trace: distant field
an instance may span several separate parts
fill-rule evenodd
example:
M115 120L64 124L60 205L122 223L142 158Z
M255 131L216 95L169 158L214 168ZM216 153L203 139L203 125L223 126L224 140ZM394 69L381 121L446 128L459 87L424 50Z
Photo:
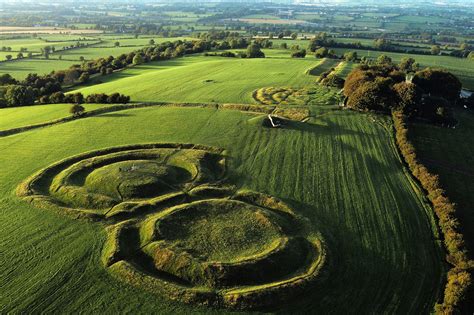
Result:
M254 24L278 24L285 25L283 24L289 25L300 24L304 24L308 22L303 20L289 19L269 18L238 18L237 21L249 23Z
M13 52L0 52L0 61L5 60L5 56L9 54L15 59L20 48L27 48L27 52L22 53L26 56L30 52L34 52L35 58L31 59L26 59L0 63L0 74L9 73L16 78L22 79L30 73L47 74L54 70L60 70L69 68L72 64L78 64L81 56L88 60L96 59L101 57L116 56L136 50L149 45L150 39L154 39L157 44L163 42L190 39L185 37L162 38L156 37L145 37L131 38L130 36L110 35L102 35L95 37L86 37L87 41L80 41L78 42L89 44L95 44L88 47L84 47L67 50L62 50L63 47L75 44L78 39L78 35L43 35L39 38L8 39L0 40L0 46L12 47ZM58 50L50 55L48 60L39 55L41 50L46 46L53 46ZM117 40L121 45L117 47L114 45ZM100 39L102 39L102 43L96 44ZM58 60L60 55L63 60ZM51 42L44 41L49 39Z
M340 48L334 48L337 54L343 54L348 51L356 51L359 57L365 56L371 58L376 58L381 55L384 54L392 58L393 62L399 62L404 57L412 57L424 67L435 67L447 69L457 76L462 82L464 87L470 89L474 89L474 62L471 61L465 58L458 58L447 56L420 55L375 51Z
M41 34L59 34L63 33L70 34L95 34L104 33L100 30L80 29L74 29L76 30L62 28L52 27L27 27L5 26L0 26L0 34L34 34L32 33Z
M304 74L307 69L319 62L314 58L304 59L281 58L251 59L239 59L215 57L192 56L164 62L158 62L146 64L111 75L104 78L105 83L84 88L78 90L86 95L92 93L114 91L131 96L132 101L156 101L179 102L216 102L239 103L253 103L252 92L260 87L275 86L283 86L302 87L306 85L315 85L314 77Z
M473 210L474 199L474 114L471 112L460 110L456 112L456 118L460 120L455 129L442 128L425 124L412 124L409 129L411 133L410 137L414 144L421 161L435 174L440 175L441 186L446 190L447 194L457 205L460 220L463 225L466 240L469 246L471 252L474 252L474 208Z

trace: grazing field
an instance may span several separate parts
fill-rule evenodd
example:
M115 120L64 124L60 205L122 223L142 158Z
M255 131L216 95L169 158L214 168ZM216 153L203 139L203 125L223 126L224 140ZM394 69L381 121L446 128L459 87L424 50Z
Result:
M0 131L10 129L21 127L34 124L41 123L65 117L70 115L69 110L72 104L51 104L49 105L38 105L29 107L15 108L5 108L0 110ZM96 104L82 104L86 111L103 107L108 105Z
M423 164L427 166L433 174L439 174L441 185L446 191L448 196L453 202L457 204L458 216L463 225L463 229L466 235L465 239L471 252L474 252L474 213L472 205L474 204L474 137L474 116L472 112L460 111L456 111L456 118L460 120L455 129L447 129L425 124L412 124L409 129L411 132L410 137L414 144L418 154Z
M172 41L190 39L189 37L177 37L163 38L148 36L144 36L136 38L121 35L112 34L83 37L78 37L78 35L69 35L65 34L57 35L50 35L46 34L38 38L27 37L19 39L8 39L0 40L0 46L12 47L12 52L0 52L0 61L5 60L5 55L11 55L15 59L21 48L26 48L25 58L29 51L33 53L34 58L30 59L15 60L0 63L0 74L8 73L18 79L23 79L30 73L46 74L52 71L66 69L75 64L80 63L81 56L86 60L90 60L105 57L112 56L116 57L122 54L127 54L133 51L149 45L149 42L152 38L156 44L168 41ZM55 47L56 51L51 53L48 60L41 55L41 49L46 46ZM78 42L90 46L64 50L63 48L77 43ZM119 46L115 46L115 42L119 42Z
M275 310L286 313L291 311L349 313L430 313L441 288L442 263L430 209L426 209L405 172L392 144L390 132L384 127L386 121L379 118L325 106L311 108L314 116L307 123L293 122L283 129L269 129L261 126L264 117L239 111L196 108L151 107L101 115L1 138L0 165L6 165L0 178L0 198L2 202L0 228L3 262L0 266L0 275L3 280L1 312L53 312L59 309L63 312L100 312L106 307L109 312L148 312L179 313L200 312L221 313L225 311L179 304L128 285L111 277L101 263L101 253L106 237L103 224L77 220L59 215L47 209L39 209L19 199L14 192L18 184L37 171L59 160L88 151L121 145L157 142L177 142L207 145L224 149L228 165L229 180L238 187L266 193L282 199L294 209L295 213L305 218L310 230L319 233L327 245L327 270L313 288L298 298L298 302L286 304ZM270 240L275 236L269 230L265 237Z
M319 61L314 59L239 59L215 57L192 56L164 62L151 63L139 66L103 78L107 82L76 90L86 95L101 92L114 91L130 96L133 101L141 101L151 102L155 101L205 103L213 102L236 103L252 103L252 93L255 89L265 86L284 86L301 87L314 84L314 77L304 74L305 70Z

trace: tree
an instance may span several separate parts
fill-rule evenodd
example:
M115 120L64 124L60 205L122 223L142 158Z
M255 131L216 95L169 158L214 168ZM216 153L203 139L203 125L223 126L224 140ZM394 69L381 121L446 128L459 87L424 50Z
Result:
M323 58L327 56L328 54L328 49L326 47L322 47L318 49L315 52L315 57L319 58Z
M401 82L393 85L393 89L397 95L398 101L395 107L403 111L406 115L411 115L415 114L417 108L420 104L422 99L422 95L421 91L415 84L408 82Z
M392 46L390 42L390 41L387 40L383 38L378 38L374 43L374 47L379 50L390 50Z
M379 65L391 65L392 63L392 59L386 55L384 53L377 58L376 63Z
M141 54L136 54L133 59L133 61L132 61L134 65L138 65L143 63L143 58Z
M458 78L451 73L441 69L426 68L424 70L416 72L413 78L412 82L422 89L424 93L444 98L449 102L454 103L459 97L462 85Z
M80 56L79 59L81 62L84 62L85 60L84 56Z
M73 104L75 105L72 105L69 111L72 115L76 117L80 116L85 112L85 108L81 105L77 104Z
M362 85L367 82L369 82L375 79L373 74L369 72L365 71L361 69L354 69L354 70L350 72L345 81L344 88L344 95L348 97L356 90Z
M286 42L284 42L280 44L280 48L283 49L285 49L285 51L288 47Z
M155 45L155 40L154 39L150 39L149 41L149 45Z
M304 49L300 49L302 50L293 51L291 55L292 58L305 58L306 54L306 50Z
M7 106L13 107L14 106L23 106L30 105L34 104L35 99L35 95L33 89L29 86L11 85L7 87L4 97Z
M357 52L353 51L349 51L351 52L346 52L343 57L344 57L345 62L346 61L353 61L353 62L357 61L358 57Z
M297 33L293 33L292 32L291 37L293 40L297 39L298 34Z
M30 60L33 56L33 53L32 52L28 52L27 56Z
M6 55L5 57L7 60L11 60L12 59L12 55L8 54L10 55Z
M319 82L319 83L323 85L328 86L339 88L341 88L343 87L345 82L343 78L339 77L337 74L331 73L328 75Z
M18 83L16 79L15 79L9 74L2 74L4 75L0 75L0 85L5 85L16 84Z
M20 51L17 55L17 59L23 59L24 57L23 53L21 52Z
M347 106L358 110L369 111L375 110L376 111L383 111L387 112L394 107L394 102L395 96L393 91L390 87L390 79L384 78L379 78L374 81L364 83L355 91L351 95L348 99Z
M49 98L49 101L54 104L63 103L65 98L65 97L64 93L60 92L55 92L51 94Z
M119 47L120 46L120 42L118 41L117 40L114 44L115 47Z
M440 46L438 45L433 45L430 49L430 53L433 55L439 55L441 51Z
M246 54L247 58L265 58L265 55L261 50L259 45L255 43L251 43L247 48Z
M79 80L79 82L84 83L88 82L88 81L90 77L89 73L88 72L84 72L80 75Z
M406 57L402 58L400 63L399 65L399 69L406 72L412 72L417 70L418 66L418 64L416 63L414 58L408 57L409 58Z

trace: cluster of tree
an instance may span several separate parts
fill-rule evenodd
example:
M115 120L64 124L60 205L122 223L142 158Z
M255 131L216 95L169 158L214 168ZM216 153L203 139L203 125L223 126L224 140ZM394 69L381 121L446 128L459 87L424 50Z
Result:
M82 93L75 93L65 94L62 92L55 92L50 95L46 95L40 98L40 103L45 104L73 103L74 104L90 103L105 104L124 104L130 102L130 97L122 94L115 93L108 95L103 93L93 94L84 97Z
M0 105L7 106L21 106L34 104L35 100L45 99L53 93L62 91L62 86L88 82L91 75L97 74L106 75L111 73L115 70L121 69L133 64L135 65L152 61L164 60L189 54L210 50L213 48L212 43L204 40L190 41L183 41L179 40L174 42L167 42L152 46L146 47L128 54L123 54L115 58L111 56L88 61L84 61L80 64L71 66L69 69L56 71L49 74L40 76L36 74L29 74L23 81L17 81L8 74L0 76L0 85L7 85L6 92L4 98ZM258 51L251 50L249 56L259 56Z
M364 64L353 70L348 76L344 85L344 94L347 98L347 106L354 109L365 111L372 111L389 112L393 110L398 110L411 117L420 117L436 122L450 125L453 121L450 108L457 105L461 88L461 83L454 75L444 70L427 68L415 73L411 81L407 79L407 73L398 66L392 64L390 58L382 56L378 58L376 65L368 65Z
M427 168L420 162L416 154L415 148L409 140L406 118L401 111L394 111L392 115L396 132L396 139L397 145L407 164L411 172L420 182L433 206L434 211L438 219L438 224L444 236L444 244L447 251L446 261L452 266L447 275L447 280L445 286L443 303L435 305L436 313L441 314L467 314L466 303L469 303L469 294L473 289L472 275L474 268L474 261L469 258L463 235L461 231L460 223L456 215L456 210L455 205L449 200L439 182L438 176L431 174Z
M200 39L211 43L211 46L215 47L220 50L229 49L240 49L248 47L250 41L246 38L241 36L238 32L222 31L210 31L206 33L200 33L196 36Z
M426 55L432 54L437 55L441 54L464 58L468 57L471 51L469 44L462 44L459 50L453 50L448 53L443 52L439 45L433 45L429 51L421 48L417 49L414 46L412 50L405 47L398 47L398 45L393 43L389 39L381 38L375 39L373 46L369 46L363 45L359 42L349 43L343 43L335 40L328 36L325 32L322 32L317 34L314 38L310 39L307 50L313 52L322 47L349 48L355 49L372 50L403 53Z
M306 50L304 49L299 49L295 50L292 50L291 57L294 58L305 58L306 54Z
M335 68L331 68L331 69L324 72L319 76L318 81L321 85L332 87L341 88L344 86L345 80L339 76L335 73L334 74Z
M246 52L239 53L239 56L242 58L265 58L265 54L261 51L261 46L257 43L253 42L255 43L251 43L247 48Z
M218 53L207 53L209 52L204 53L204 56L217 56L233 58L237 57L238 56L234 53L229 51L224 51L226 52Z

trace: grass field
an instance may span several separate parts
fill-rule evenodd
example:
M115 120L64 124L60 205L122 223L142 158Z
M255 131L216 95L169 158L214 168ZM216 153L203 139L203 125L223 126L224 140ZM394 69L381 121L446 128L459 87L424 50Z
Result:
M0 131L3 130L21 127L27 125L40 123L69 116L69 110L72 104L53 104L49 105L38 105L29 107L17 108L5 108L0 110ZM96 104L82 104L86 111L103 107L108 105Z
M114 91L131 96L132 101L195 102L253 103L251 93L258 88L268 86L287 86L300 87L314 84L314 77L304 74L305 70L318 62L315 58L305 59L270 59L239 59L215 57L192 56L164 62L149 63L105 77L105 83L84 88L78 90L86 95L92 93Z
M42 48L46 46L53 46L57 48L56 52L50 54L49 59L45 59L41 56L35 56L33 59L26 59L0 63L0 74L9 73L16 78L22 79L30 73L47 74L54 70L60 70L69 68L72 64L78 64L81 56L88 60L111 56L117 57L121 54L128 53L149 45L149 40L154 39L157 44L163 42L190 39L185 37L162 38L147 36L142 36L137 38L133 38L129 36L109 35L100 34L95 37L88 36L82 43L95 44L91 46L62 51L62 48L76 43L79 35L41 35L43 39L53 41L47 42L38 38L7 39L0 41L0 46L12 47L13 52L0 52L0 61L5 59L5 55L11 54L14 59L21 47L29 49L24 55L26 56L28 52L32 52L37 55L39 55ZM116 40L120 43L120 47L115 47ZM63 60L58 60L60 55ZM99 39L103 40L99 44Z
M435 174L440 176L441 185L446 191L449 198L457 204L460 221L464 224L463 227L466 237L465 238L471 252L474 252L474 213L473 209L474 199L473 193L474 189L474 116L471 112L457 111L456 116L459 121L459 125L454 129L439 128L435 126L423 124L411 124L410 129L411 133L410 137L414 144L421 161Z
M365 313L430 313L440 289L441 265L440 252L433 237L431 212L425 209L406 175L391 143L390 133L369 116L324 106L312 108L315 115L308 123L292 123L282 130L262 128L262 117L236 111L195 108L148 108L123 111L118 114L106 114L23 133L0 139L0 164L6 166L0 179L0 241L2 252L1 276L3 280L1 312L87 312L132 312L147 313L159 311L165 313L223 313L223 311L188 306L172 302L131 287L109 276L99 261L105 237L102 224L77 221L35 208L16 197L14 191L16 186L35 171L63 158L90 150L119 145L152 142L184 142L217 146L227 150L230 179L241 187L263 192L281 198L292 205L296 212L308 218L311 227L320 231L326 240L329 252L328 279L298 299L297 310L302 312ZM285 313L296 308L278 309Z

